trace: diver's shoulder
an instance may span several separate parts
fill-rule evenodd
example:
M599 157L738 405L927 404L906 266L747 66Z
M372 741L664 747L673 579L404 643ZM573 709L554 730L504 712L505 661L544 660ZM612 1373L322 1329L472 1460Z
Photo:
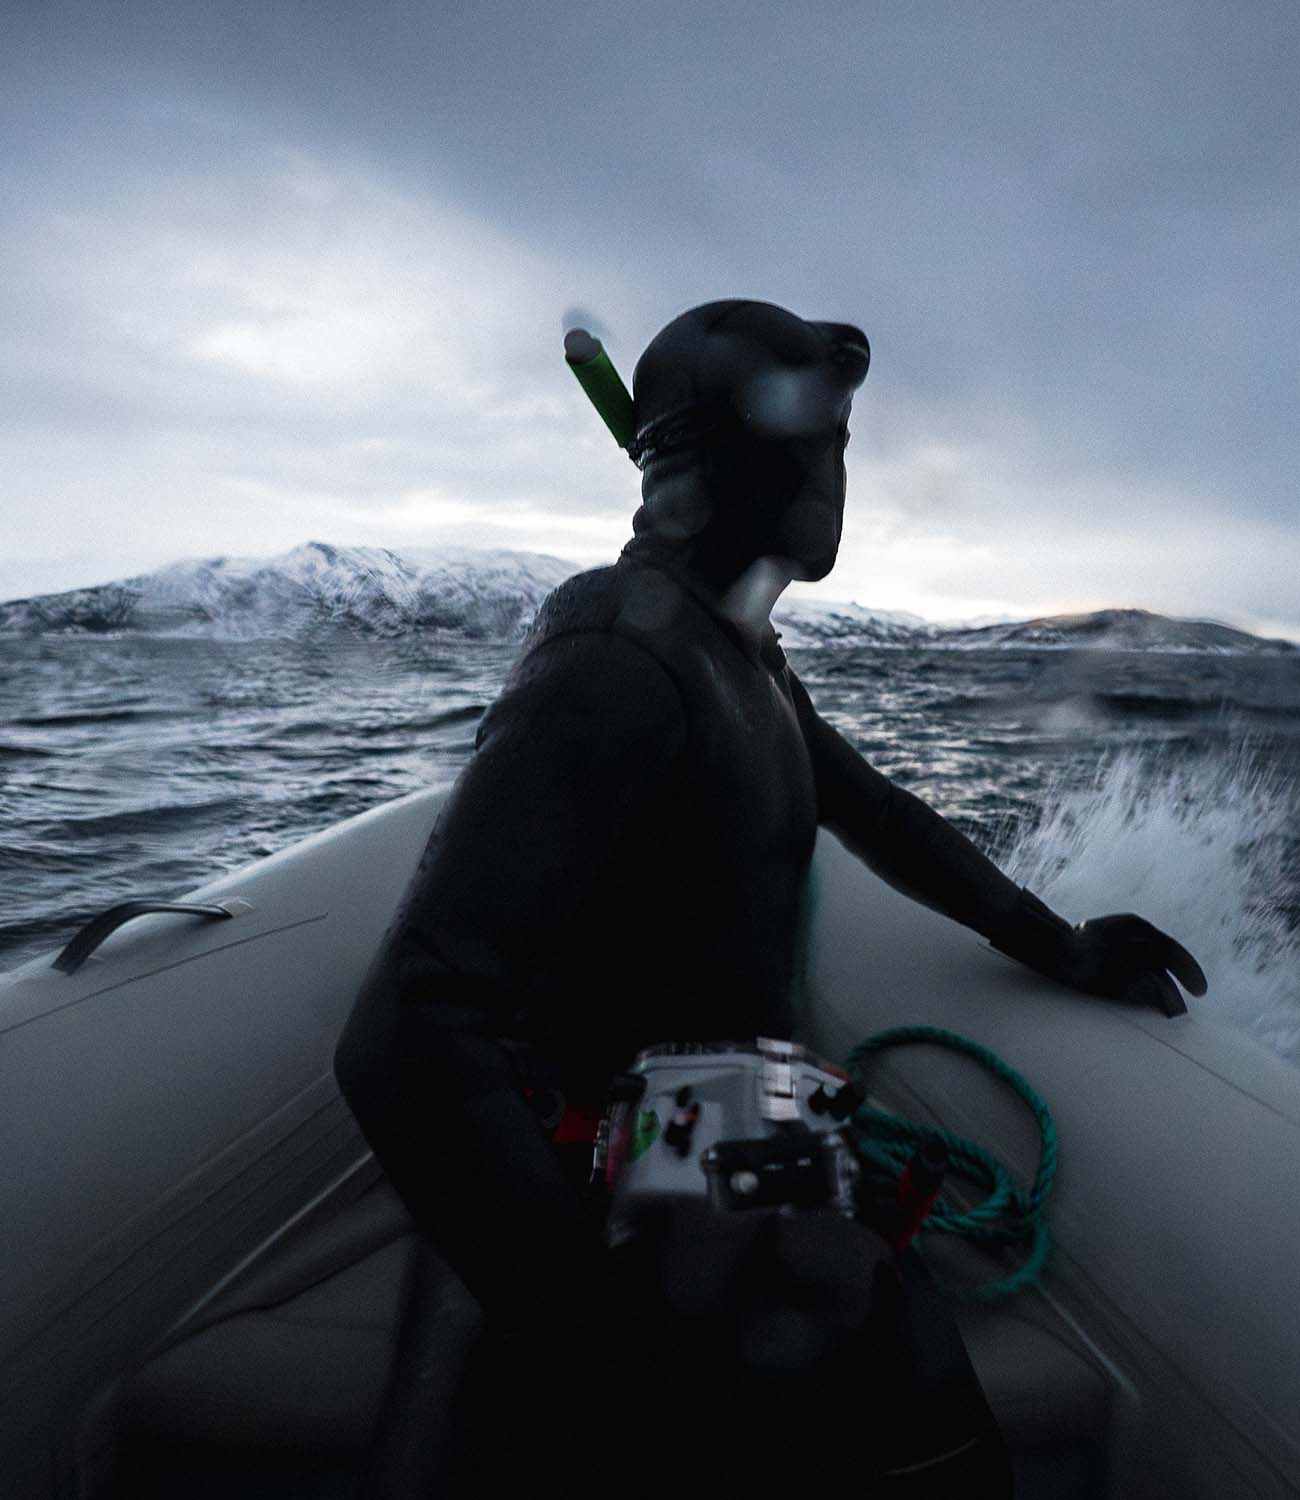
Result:
M575 574L556 587L542 602L525 642L530 648L556 636L578 632L607 632L649 643L672 633L690 602L677 580L660 570L628 559Z
M552 590L540 605L501 694L481 719L475 746L481 746L495 730L505 724L536 723L549 717L589 720L592 725L624 723L627 742L642 726L652 723L665 742L681 730L682 712L679 689L665 654L627 625L628 571L613 564L576 573Z
M528 675L546 665L551 672L559 660L576 667L607 659L610 671L672 679L675 691L680 690L681 653L691 602L676 580L659 570L624 556L617 563L580 572L563 581L543 601L528 632L516 675Z
M614 565L606 565L573 574L548 594L539 607L525 640L526 647L532 647L555 636L578 631L608 631L618 614L618 571Z

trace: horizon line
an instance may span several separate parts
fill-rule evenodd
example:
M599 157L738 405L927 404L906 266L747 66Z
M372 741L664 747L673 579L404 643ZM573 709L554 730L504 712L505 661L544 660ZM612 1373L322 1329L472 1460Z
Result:
M615 558L579 563L572 559L530 547L444 541L389 544L374 542L331 542L312 537L286 548L254 553L193 553L161 562L143 570L89 582L0 598L0 607L120 584L187 563L234 560L253 563L273 561L310 547L338 550L379 550L401 558L403 551L433 551L499 553L548 558L573 568L575 572L612 564ZM855 599L825 597L813 600L800 596L778 599L774 609L804 602L830 607L843 605L886 616L909 615L923 625L949 629L974 629L1055 619L1083 618L1104 613L1137 613L1186 624L1214 625L1265 640L1280 639L1300 646L1300 621L1292 626L1276 622L1266 626L1269 635L1226 620L1202 616L1173 615L1141 605L1104 605L1092 608L1059 608L1020 615L984 611L973 615L927 616L906 607L865 604ZM59 562L58 557L29 560L35 565L48 567Z

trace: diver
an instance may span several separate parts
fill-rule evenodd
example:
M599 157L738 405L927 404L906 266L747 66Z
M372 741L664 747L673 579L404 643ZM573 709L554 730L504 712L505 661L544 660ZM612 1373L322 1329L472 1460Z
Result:
M849 410L871 359L866 335L852 325L809 321L763 301L726 300L699 306L668 323L634 368L632 456L642 472L642 503L617 563L573 576L547 598L501 694L481 720L473 756L454 785L336 1050L336 1076L360 1126L416 1223L479 1301L487 1322L485 1365L467 1421L498 1463L527 1450L531 1488L547 1470L569 1494L594 1489L591 1434L619 1424L612 1388L635 1376L645 1340L699 1372L738 1315L733 1304L713 1322L646 1314L646 1288L665 1290L664 1271L606 1249L581 1183L535 1108L538 1058L568 1099L595 1099L642 1046L672 1040L791 1036L790 995L802 890L820 824L887 881L1042 973L1080 990L1177 1013L1186 1009L1175 980L1199 996L1206 980L1188 951L1136 915L1112 915L1074 927L1008 878L942 817L872 768L817 712L781 650L767 615L790 580L822 580L833 568L842 531ZM988 1474L1006 1468L978 1388L956 1404L978 1434ZM865 1356L832 1314L826 1329L827 1369ZM954 1470L944 1493L1005 1493ZM488 1487L471 1452L457 1472L464 1493Z

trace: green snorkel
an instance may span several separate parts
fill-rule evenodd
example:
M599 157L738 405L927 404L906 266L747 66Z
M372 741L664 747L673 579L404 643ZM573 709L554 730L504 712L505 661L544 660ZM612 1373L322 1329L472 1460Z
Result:
M586 394L621 448L628 449L635 435L632 398L599 340L583 328L574 328L565 334L564 342L565 358Z

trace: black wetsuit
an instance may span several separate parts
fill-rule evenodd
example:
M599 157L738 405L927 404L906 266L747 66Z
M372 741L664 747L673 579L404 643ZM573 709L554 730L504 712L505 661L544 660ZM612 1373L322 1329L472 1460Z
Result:
M335 1057L340 1084L379 1160L416 1221L482 1304L496 1351L469 1411L477 1425L466 1450L502 1450L492 1424L503 1407L514 1431L543 1391L555 1402L554 1359L603 1379L612 1325L655 1313L639 1291L622 1300L592 1209L530 1106L515 1041L529 1044L571 1093L590 1098L647 1043L787 1035L802 893L819 823L888 881L1040 969L1100 993L1113 993L1144 968L1169 962L1170 941L1134 917L1111 918L1093 942L1019 889L935 812L876 772L814 709L768 626L759 633L731 622L720 602L759 559L794 558L808 579L826 576L840 540L849 395L866 373L866 336L845 324L808 324L764 303L711 303L671 323L643 355L635 376L644 502L618 564L573 577L548 598L502 694L482 719L473 756L454 788L359 997ZM998 1473L1006 1460L950 1317L932 1299L919 1372L933 1368L952 1398L947 1433L983 1433L975 1447ZM570 1493L592 1492L576 1446L538 1466ZM533 1386L503 1397L502 1377L545 1350ZM810 1391L806 1425L816 1425L841 1383ZM568 1426L553 1405L534 1422L534 1436ZM808 377L811 393L792 400L788 381ZM700 1347L704 1360L726 1339L709 1334ZM466 1472L461 1488L484 1493L479 1475ZM963 1492L995 1493L970 1478Z
M523 1097L516 1061L497 1039L534 1042L574 1091L593 1094L643 1046L656 1041L790 1035L790 988L803 885L820 821L910 892L987 931L1020 892L931 810L878 774L816 713L768 627L760 638L715 616L655 544L632 541L615 567L579 574L550 595L502 694L482 719L475 755L454 787L341 1043L336 1066L347 1097L398 1192L489 1312L522 1324L588 1261L589 1217Z
M535 1405L534 1387L519 1388L519 1351L579 1346L574 1322L597 1301L605 1254L590 1204L526 1101L517 1053L502 1041L526 1041L554 1063L560 1082L577 1096L596 1097L640 1047L657 1041L790 1036L793 968L804 884L819 821L911 893L988 929L1019 891L930 809L877 773L817 714L768 626L759 636L717 617L672 549L639 536L613 566L574 576L550 596L501 695L482 719L474 754L446 804L339 1047L336 1069L352 1109L415 1220L479 1300L499 1341L487 1344L462 1421L470 1435L459 1488L475 1494L485 1482L478 1455L516 1463L495 1437L504 1407L517 1445L543 1446L519 1432L520 1412ZM965 1358L951 1329L947 1357L961 1367ZM564 1420L533 1410L535 1420L551 1430Z

